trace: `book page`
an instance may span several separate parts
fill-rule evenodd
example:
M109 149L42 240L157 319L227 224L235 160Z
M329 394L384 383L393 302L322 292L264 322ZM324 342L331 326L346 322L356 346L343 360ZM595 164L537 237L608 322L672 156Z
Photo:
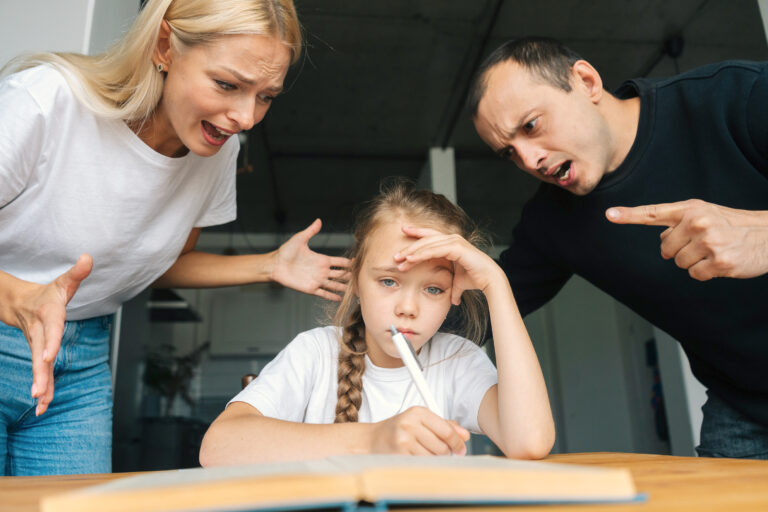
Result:
M586 467L537 461L523 461L490 456L474 456L456 457L371 455L333 457L328 460L340 468L360 474L360 496L363 501L395 504L458 503L491 504L530 502L567 502L576 501L631 500L637 495L629 470L623 469Z
M344 455L328 457L327 461L339 469L351 472L357 472L372 468L390 467L419 469L434 468L478 469L495 470L517 470L529 472L544 472L561 471L565 473L596 472L607 471L602 468L579 466L538 461L510 459L491 455L467 456L422 456L400 455Z
M84 489L82 492L93 492L97 493L127 491L138 489L148 489L172 486L191 486L222 481L296 475L329 474L340 474L344 471L327 459L274 463L206 468L195 468L153 472L143 475L139 475L111 481L100 485Z

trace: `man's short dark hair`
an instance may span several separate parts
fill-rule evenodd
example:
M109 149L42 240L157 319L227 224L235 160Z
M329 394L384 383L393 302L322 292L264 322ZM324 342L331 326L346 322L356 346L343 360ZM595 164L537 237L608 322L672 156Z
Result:
M479 67L473 79L468 100L468 105L473 118L477 115L479 104L486 92L488 71L498 64L509 61L514 61L529 70L536 76L548 84L567 92L571 92L570 75L573 64L583 58L555 39L540 37L526 37L506 42L491 53Z

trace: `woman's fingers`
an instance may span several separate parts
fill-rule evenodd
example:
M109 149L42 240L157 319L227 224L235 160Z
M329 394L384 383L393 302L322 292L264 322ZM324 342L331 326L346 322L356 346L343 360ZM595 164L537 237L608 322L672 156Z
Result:
M341 296L335 293L326 290L322 288L317 288L313 293L313 295L329 300L336 302L340 302L342 298Z
M37 399L36 416L44 413L53 399L54 391L54 380L53 373L55 360L60 348L66 317L66 306L77 291L83 280L90 274L93 264L92 258L87 254L82 254L75 264L49 284L39 287L23 307L20 314L22 329L30 347L32 362L32 384L30 392L32 397Z
M343 293L346 290L347 286L346 284L341 282L329 279L324 282L322 286L326 290L334 292L339 292Z
M52 360L46 361L50 357L45 346L45 335L43 326L41 322L34 322L24 331L30 345L32 360L32 378L33 382L31 390L31 396L37 399L36 416L44 413L53 398L53 368L54 364ZM55 360L55 352L53 356Z
M330 261L330 267L336 267L345 271L351 266L351 262L348 258L335 256L329 257Z
M23 331L28 343L30 347L32 361L33 381L31 391L32 398L40 398L45 392L48 385L48 375L47 368L48 364L44 360L43 353L45 349L44 332L42 323L36 321L32 321L24 325Z
M82 282L91 272L93 265L93 260L89 254L85 253L80 255L75 264L68 270L57 278L53 283L63 290L64 296L65 304L69 302L76 292Z
M343 282L348 282L351 276L350 271L339 269L331 269L329 273L329 278Z

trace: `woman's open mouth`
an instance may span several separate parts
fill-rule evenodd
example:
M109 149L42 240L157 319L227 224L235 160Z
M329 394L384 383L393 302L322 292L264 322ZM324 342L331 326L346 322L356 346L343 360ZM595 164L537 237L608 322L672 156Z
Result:
M228 132L224 132L212 124L204 120L202 122L202 130L207 142L214 145L222 145L232 134Z

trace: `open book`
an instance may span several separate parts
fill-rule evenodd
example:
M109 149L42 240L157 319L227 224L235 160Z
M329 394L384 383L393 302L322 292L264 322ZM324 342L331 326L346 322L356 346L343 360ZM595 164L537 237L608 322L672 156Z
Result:
M520 461L488 456L444 457L426 457L383 455L351 455L309 461L214 468L200 468L149 473L125 478L63 494L48 496L41 501L41 512L126 512L218 510L294 510L335 509L350 512L361 506L381 510L395 506L452 505L491 505L545 503L589 503L643 500L636 492L629 470L611 469L533 461Z

